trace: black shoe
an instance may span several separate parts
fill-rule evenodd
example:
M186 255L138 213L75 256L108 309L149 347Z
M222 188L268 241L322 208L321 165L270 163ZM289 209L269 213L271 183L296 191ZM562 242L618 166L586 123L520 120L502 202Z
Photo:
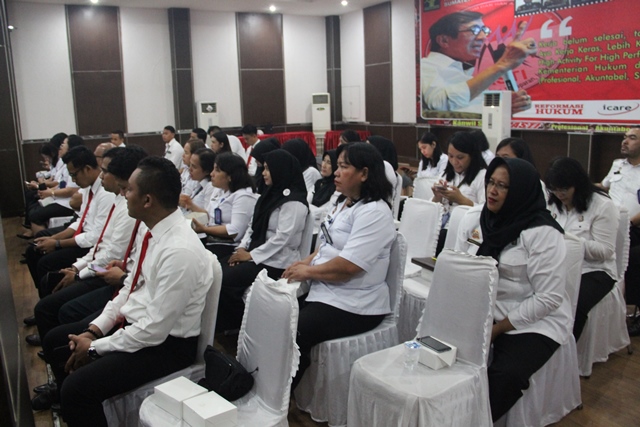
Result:
M32 235L30 236L22 234L16 234L16 237L21 238L19 239L29 240L33 239L36 236Z
M50 391L51 387L52 386L48 383L44 383L33 388L33 392L36 394L39 394Z
M640 335L640 318L636 318L628 327L628 330L629 336L636 336Z
M25 339L28 344L32 346L40 346L42 345L40 336L37 334L32 334L27 336L26 335Z
M31 316L24 318L23 321L26 326L34 326L36 325L36 321L35 316Z
M59 399L58 395L57 390L50 389L36 395L31 402L31 406L33 411L38 411L47 410L51 408L53 404L59 403Z
M19 263L22 264L27 264L27 259L25 258L21 259L20 259Z
M43 360L46 361L44 352L45 351L41 350L37 352L37 356Z

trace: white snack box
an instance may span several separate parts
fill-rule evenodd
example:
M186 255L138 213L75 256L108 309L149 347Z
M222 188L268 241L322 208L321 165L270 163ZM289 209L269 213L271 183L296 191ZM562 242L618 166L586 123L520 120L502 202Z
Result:
M183 420L192 427L233 427L237 425L237 407L214 392L210 392L205 394L194 397L183 402Z
M156 405L177 418L181 419L183 415L183 401L207 393L207 389L191 381L183 376L182 376L159 385L154 388Z
M457 347L454 346L438 338L433 337L452 348L451 349L443 352L437 352L421 344L419 359L419 363L423 364L432 369L435 370L450 366L456 361Z

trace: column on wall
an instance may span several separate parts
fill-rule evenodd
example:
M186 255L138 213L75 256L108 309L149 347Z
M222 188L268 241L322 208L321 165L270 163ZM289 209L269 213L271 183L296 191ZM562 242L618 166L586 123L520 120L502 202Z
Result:
M258 126L265 127L286 123L283 41L282 15L278 14L236 13L237 26L242 118L244 124L250 123Z
M127 130L126 119L119 22L119 11L117 7L104 7L67 5L66 9L73 89L74 104L78 133L83 136L108 134L115 129Z
M327 72L327 87L330 94L331 116L331 123L342 122L342 93L341 72L340 49L340 16L325 16L326 30Z
M374 123L379 122L388 123L392 122L392 101L391 32L391 2L387 2L363 9L364 27L365 71L365 97L367 121Z
M196 126L195 105L193 83L192 56L191 41L190 16L190 10L185 8L168 8L171 57L171 64L173 88L175 120L175 128L178 130L190 130Z

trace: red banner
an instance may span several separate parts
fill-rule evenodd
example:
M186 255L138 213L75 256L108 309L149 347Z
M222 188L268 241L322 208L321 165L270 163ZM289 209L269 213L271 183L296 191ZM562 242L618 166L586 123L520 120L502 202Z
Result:
M443 123L461 121L473 122L482 118L482 92L473 95L473 83L491 73L507 46L518 36L522 40L532 38L537 44L537 53L512 70L516 86L525 90L531 98L532 108L514 115L512 127L517 128L617 131L618 126L640 123L640 13L640 0L417 0L419 20L419 62L417 67L418 115L421 119ZM493 82L484 90L508 90L504 77L489 79Z

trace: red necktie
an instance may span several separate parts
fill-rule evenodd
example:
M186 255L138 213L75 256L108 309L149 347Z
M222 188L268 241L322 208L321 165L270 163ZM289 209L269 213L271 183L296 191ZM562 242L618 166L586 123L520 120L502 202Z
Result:
M127 263L132 250L133 245L135 241L136 237L141 221L142 220L136 220L131 236L130 241L126 250L123 260L123 271L127 272Z
M149 230L145 235L142 243L141 250L135 274L132 282L131 289L129 295L134 292L141 272L142 265L144 261L146 254L148 248L149 240L152 236Z
M102 242L105 231L106 230L113 213L114 210L116 206L115 203L114 203L109 213L106 221L98 240L94 248L93 258L91 259L95 260L96 253L98 252L98 247L101 242Z
M80 221L80 223L78 228L75 232L73 237L75 237L82 233L83 229L83 225L93 197L93 191L91 190L90 189L88 201Z
M252 159L252 154L251 156L252 148L254 147L250 146L249 148L247 162L247 166L248 168L250 164Z

